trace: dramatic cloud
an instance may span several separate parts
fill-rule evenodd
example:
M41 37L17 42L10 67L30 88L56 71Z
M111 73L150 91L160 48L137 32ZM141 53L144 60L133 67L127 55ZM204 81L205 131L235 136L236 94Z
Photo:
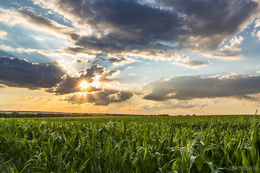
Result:
M111 78L114 74L118 72L119 71L114 70L110 71L105 71L105 68L101 66L97 65L94 65L89 68L86 69L79 72L78 76L68 76L64 77L62 82L57 85L57 86L50 90L49 91L49 92L53 92L59 94L68 94L78 92L91 92L95 91L102 90L103 86L108 83L116 81ZM83 80L84 81L91 85L83 90L80 86L80 84Z
M229 56L232 59L240 59L233 56L240 56L226 51L231 50L235 51L234 46L223 48L222 54L214 53L223 42L227 38L235 35L253 21L259 12L259 7L258 2L245 0L221 0L217 1L213 0L204 0L200 1L186 0L179 0L175 1L165 0L156 0L149 3L145 1L129 0L114 0L108 1L104 0L94 1L89 0L85 1L49 0L35 0L34 3L44 8L53 10L72 22L76 26L80 28L86 28L91 31L96 31L92 35L79 37L75 42L74 46L67 48L67 51L77 54L81 52L98 54L103 53L141 53L144 51L163 51L184 49L191 50L199 54L211 57L228 59Z
M100 91L96 92L80 94L75 94L71 96L69 96L64 100L73 103L80 104L87 103L91 103L97 105L103 105L105 106L111 103L121 102L131 98L133 95L131 92L127 91L121 91L113 89L107 89Z
M241 99L253 100L247 104L255 105L260 98L259 83L259 54L258 45L260 38L260 0L35 0L23 1L13 0L0 4L0 57L15 57L13 58L0 58L0 90L4 97L12 96L13 90L7 88L17 87L45 91L48 97L53 97L53 103L59 100L82 105L69 105L76 108L86 108L89 104L94 105L108 105L112 103L122 102L136 96L120 106L126 106L120 110L132 110L129 112L156 111L162 109L167 112L171 109L192 111L202 107L205 100L221 100L221 104L215 105L217 109L224 105L227 107L233 105ZM205 77L214 74L220 74L229 73L231 68L237 73L247 73L249 69L256 75L237 75ZM40 91L23 90L15 90L29 95ZM112 105L109 109L99 107L101 111L116 109L118 106ZM97 111L93 105L93 112ZM230 62L234 60L242 60L235 62ZM91 110L88 108L82 111ZM175 76L170 78L164 77Z
M65 73L57 64L53 63L44 63L38 64L29 62L25 60L1 57L0 60L0 88L4 88L5 86L25 88L34 89L38 89L45 88L47 92L53 93L61 95L66 94L74 94L71 96L67 96L66 100L72 103L92 103L96 105L107 105L114 102L121 102L126 100L132 97L132 93L128 91L122 91L115 89L107 88L106 84L116 81L112 78L118 71L114 70L110 71L106 71L104 67L97 65L93 65L90 67L80 71L77 76L70 76ZM83 88L79 85L83 81L87 82L89 86Z
M25 60L17 59L19 58L13 59L3 57L1 58L0 59L0 83L8 86L15 87L19 87L32 89L43 88L50 88L56 85L60 82L62 81L62 77L65 73L57 64L53 63L46 63L38 64L29 62Z
M111 103L120 102L130 99L134 95L129 91L121 91L117 89L113 89L107 86L108 83L117 82L112 78L118 71L116 70L108 71L107 72L103 66L96 65L92 65L92 66L86 69L79 72L78 76L73 77L71 76L66 76L63 81L49 91L49 92L53 92L60 95L65 94L72 94L67 96L65 100L66 101L77 104L90 103L96 105L107 105ZM83 89L80 85L82 81L86 82L89 86Z
M190 35L188 47L191 46L191 48L199 49L200 51L211 50L215 50L222 43L225 38L234 34L240 31L253 21L253 20L257 15L259 11L259 5L256 1L236 0L228 0L230 1L222 0L217 1L211 0L194 1L192 0L179 0L175 1L165 0L161 0L167 5L169 5L187 17L186 27Z
M260 75L253 76L237 75L230 75L232 76L227 76L220 78L202 78L199 76L183 76L175 77L164 79L159 80L146 85L145 88L153 90L152 92L144 97L144 99L151 100L159 101L163 101L171 99L186 100L197 98L205 98L228 97L235 97L239 98L244 97L251 97L248 95L260 93Z

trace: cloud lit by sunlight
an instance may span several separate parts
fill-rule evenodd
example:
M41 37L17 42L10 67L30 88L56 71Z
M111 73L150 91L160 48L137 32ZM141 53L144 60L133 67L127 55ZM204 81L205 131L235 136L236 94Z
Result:
M89 83L86 81L85 80L81 81L80 85L78 86L80 86L82 90L84 90L91 86L96 87L94 88L99 88L100 87L100 83L99 80L100 76L96 76L94 81L90 83Z

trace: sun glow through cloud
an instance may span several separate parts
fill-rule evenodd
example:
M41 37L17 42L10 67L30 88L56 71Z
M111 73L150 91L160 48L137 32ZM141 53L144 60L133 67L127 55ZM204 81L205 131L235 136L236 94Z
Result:
M94 81L91 83L86 82L85 80L81 81L80 85L79 85L83 91L84 90L86 89L90 86L94 86L92 87L99 88L100 87L100 83L99 80L100 76L96 76Z
M80 84L80 87L83 89L85 89L89 87L90 86L86 81L82 81Z

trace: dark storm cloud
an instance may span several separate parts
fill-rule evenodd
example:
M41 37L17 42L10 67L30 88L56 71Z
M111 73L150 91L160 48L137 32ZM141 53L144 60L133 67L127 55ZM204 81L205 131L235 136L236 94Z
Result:
M243 28L250 23L259 11L258 4L256 1L248 0L180 0L173 1L169 0L157 0L153 3L148 4L144 1L130 0L102 0L94 1L90 0L84 1L55 0L53 3L56 11L68 18L74 23L82 27L86 26L94 29L98 36L94 34L90 36L82 36L75 41L76 46L66 49L75 53L95 51L99 53L134 51L165 51L171 49L178 49L185 48L199 52L215 51L225 39L238 33ZM161 41L178 44L175 48L162 44ZM48 8L47 3L44 7ZM231 56L227 54L222 56ZM214 52L210 55L214 56Z
M117 34L108 34L100 38L95 37L97 36L87 36L89 37L84 36L80 37L75 43L76 46L72 47L69 47L64 50L66 50L71 53L93 53L93 52L98 54L105 53L105 54L112 53L122 53L122 51L137 51L154 49L155 50L166 51L168 47L159 43L157 39L139 38L131 38L118 36Z
M202 78L199 76L185 76L175 77L167 79L161 79L145 86L153 91L144 97L144 99L151 100L159 101L163 101L171 99L185 100L197 98L205 98L228 97L234 97L239 98L244 97L251 97L248 95L260 93L260 76L249 76L237 75L237 76L222 78Z
M101 105L106 106L111 103L122 102L126 100L131 98L134 95L130 92L126 91L121 91L113 89L106 89L104 90L92 93L79 94L75 94L71 96L69 96L64 100L73 103L79 104L88 103L92 103L96 105Z
M232 34L235 32L237 32L240 26L254 11L257 8L258 4L257 2L250 0L217 0L219 1L211 0L173 0L175 1L169 0L157 0L157 2L165 2L166 6L170 6L174 8L183 14L187 15L187 19L188 21L187 26L190 30L190 32L194 35L209 36L217 34Z
M106 83L114 82L114 80L110 78L113 74L117 72L116 70L109 71L105 71L105 68L101 66L97 65L94 65L89 68L86 69L79 72L80 75L77 77L76 75L75 77L69 76L64 77L62 82L60 82L57 86L50 90L47 91L62 95L64 94L68 94L78 92L90 92L102 90L102 88L97 88L93 86L90 86L85 89L83 89L80 87L80 83L83 81L85 81L90 84L96 80L97 80L96 77L100 78L98 80L101 84Z
M0 59L0 83L8 86L15 87L19 87L32 89L43 88L50 88L62 81L62 77L65 73L57 64L53 63L45 63L37 64L29 62L25 60L22 60L17 58L13 59L2 57Z
M136 50L151 49L165 49L165 46L158 42L162 40L172 40L177 38L183 31L183 18L177 13L173 11L165 10L141 4L134 0L126 0L94 1L65 1L61 0L55 2L57 9L66 15L72 16L72 21L81 25L87 24L94 28L96 33L101 33L101 38L94 35L81 37L75 42L76 46L68 48L67 50L74 53L84 52L89 53L93 51L98 51L98 53L104 53ZM102 32L107 29L107 33Z
M183 14L187 15L186 28L187 26L188 31L187 35L198 37L199 35L199 39L208 38L203 41L195 40L194 44L189 38L191 45L187 45L187 47L195 48L194 45L199 44L198 49L202 49L213 50L217 49L218 47L226 37L233 35L240 31L244 26L245 28L245 23L249 24L247 20L252 19L259 13L259 9L257 10L259 4L257 2L250 0L217 0L219 1L211 0L177 0L173 1L169 0L158 0L158 2L164 2L166 6L171 6Z
M167 35L177 30L182 26L181 21L179 15L175 12L170 11L151 7L144 4L140 4L135 0L115 0L83 1L78 0L78 1L59 0L55 1L56 7L59 11L74 17L71 17L73 21L81 25L87 24L99 29L103 30L105 27L109 27L110 30L123 31L122 33L116 33L122 36L135 37L147 38L151 39L156 38L164 38L173 37L173 35Z

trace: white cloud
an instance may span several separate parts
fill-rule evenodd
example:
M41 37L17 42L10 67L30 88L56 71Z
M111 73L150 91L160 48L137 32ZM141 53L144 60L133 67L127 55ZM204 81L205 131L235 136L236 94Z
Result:
M258 32L257 30L256 36L260 41L260 29Z
M260 30L254 29L251 34L253 38L254 37L255 37L259 39L260 41Z
M80 32L66 26L60 24L48 18L42 16L33 11L31 8L7 9L0 8L0 22L2 22L7 25L12 26L16 25L20 25L23 27L33 29L39 31L46 32L53 35L55 32L55 36L68 37L66 38L72 39L76 38Z
M0 39L4 39L7 34L7 32L3 31L0 30Z
M28 48L30 49L20 48L13 48L9 46L4 45L0 45L0 49L8 51L16 52L21 53L27 53L29 54L34 52L37 53L45 55L50 55L51 53L45 50L39 49L32 49Z
M234 37L226 43L223 41L224 42L217 47L221 47L224 43L225 45L221 48L216 49L216 45L217 45L216 41L218 41L222 39L222 35L214 35L216 36L206 37L196 36L190 37L188 41L190 46L186 48L198 55L203 56L208 58L219 59L230 61L240 60L244 57L238 53L236 53L242 49L237 47L238 46L242 43L243 39L243 37L242 36L236 37L237 36Z
M233 52L241 51L241 48L236 47L240 45L241 45L242 42L244 38L242 36L236 37L236 36L229 41L229 45L225 45L224 47L220 49L220 52L224 53L228 53Z
M189 57L189 56L182 54L166 52L160 53L155 53L143 52L139 52L141 53L133 54L135 53L130 53L126 54L126 57L139 58L147 59L155 61L167 61L171 62L176 65L183 66L189 68L197 69L202 67L206 67L211 62L208 60L205 61L196 59L194 60Z
M257 28L260 27L260 19L257 19L255 22L255 26L253 27Z

